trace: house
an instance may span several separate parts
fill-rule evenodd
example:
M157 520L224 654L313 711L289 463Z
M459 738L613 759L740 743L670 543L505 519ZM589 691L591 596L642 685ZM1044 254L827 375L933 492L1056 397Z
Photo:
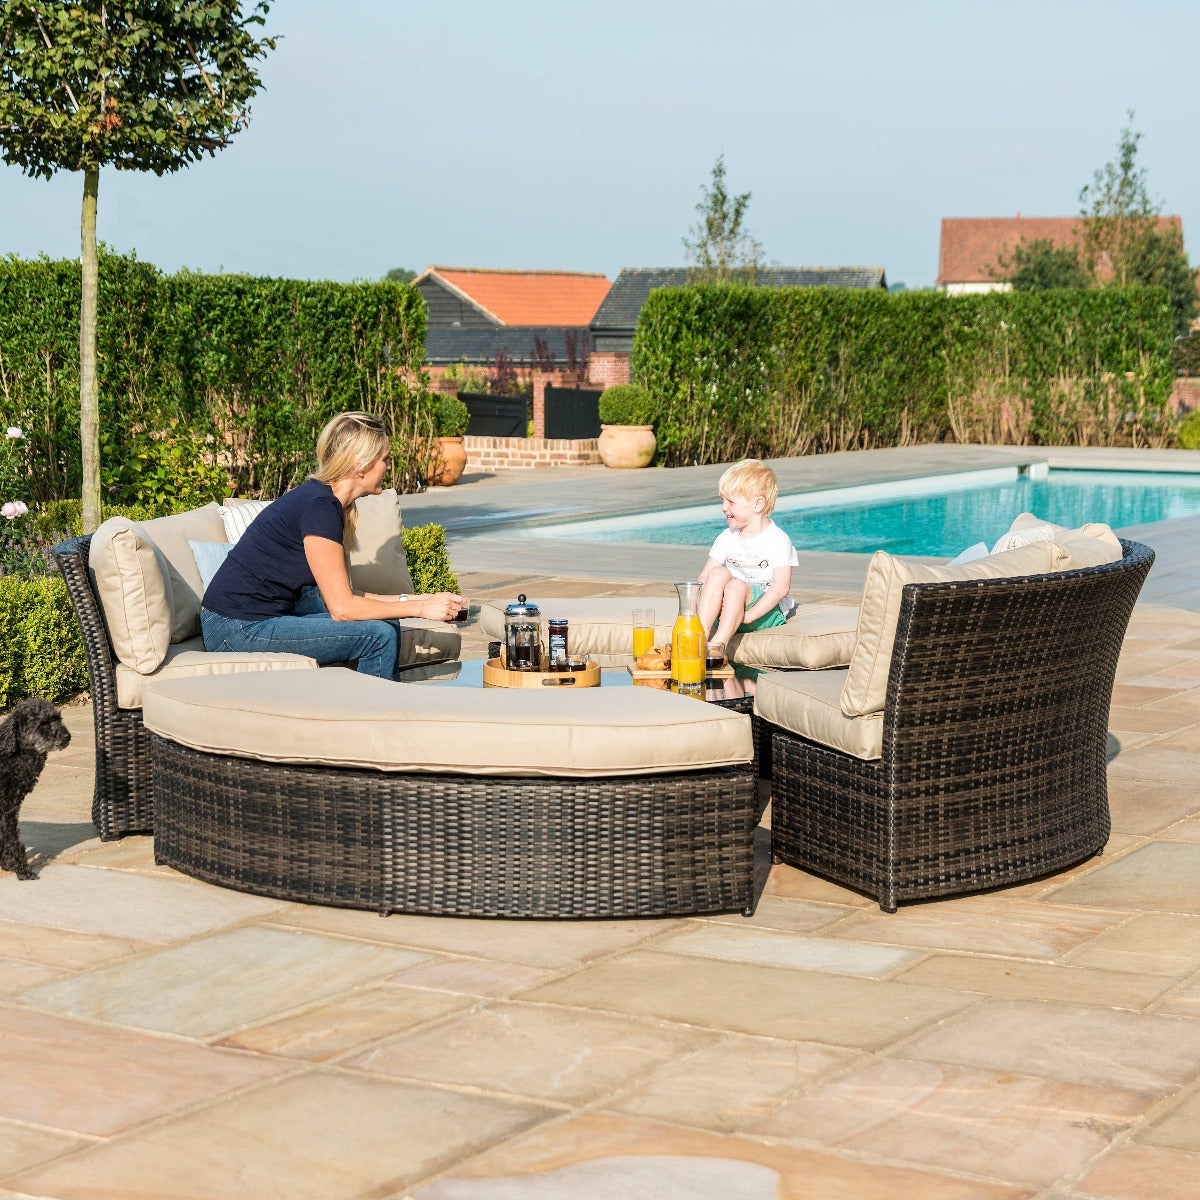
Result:
M651 291L657 288L686 286L694 277L687 268L635 268L621 270L590 323L591 343L589 377L604 385L628 381L631 377L629 363L638 316ZM761 268L754 274L755 287L802 287L887 288L886 276L883 267L841 267L837 268Z
M964 218L942 218L937 288L951 294L1007 290L1010 285L994 277L988 268L996 268L1000 255L1009 253L1024 241L1045 240L1057 246L1079 246L1083 239L1084 217L1024 217L1019 212L1013 217ZM1156 219L1160 230L1174 228L1182 237L1182 224L1180 216L1163 216ZM1102 277L1106 266L1102 261L1100 271Z
M602 274L560 271L492 270L429 266L411 282L425 298L429 314L429 330L469 329L474 330L508 327L586 327L610 289L610 281Z

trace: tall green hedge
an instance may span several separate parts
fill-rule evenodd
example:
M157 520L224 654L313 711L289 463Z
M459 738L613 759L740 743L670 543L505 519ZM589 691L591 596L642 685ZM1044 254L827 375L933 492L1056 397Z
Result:
M1171 313L1162 289L990 293L966 296L835 289L781 289L709 285L653 291L640 315L634 342L633 374L658 399L658 460L667 465L724 461L747 455L769 457L947 439L1036 443L1165 444L1173 436L1169 412Z
M41 696L53 702L65 700L87 689L88 675L80 630L62 578L55 576L34 578L6 575L0 578L0 709L7 708L28 696Z
M131 258L102 252L98 328L103 484L110 502L190 505L226 494L274 496L300 480L313 463L316 433L329 417L347 408L365 409L385 415L394 430L393 483L403 491L413 490L424 460L416 443L433 431L423 373L426 309L416 289L395 283L342 284L189 273L167 275ZM22 427L27 492L18 498L34 503L79 494L78 345L80 274L78 262L0 258L0 424Z

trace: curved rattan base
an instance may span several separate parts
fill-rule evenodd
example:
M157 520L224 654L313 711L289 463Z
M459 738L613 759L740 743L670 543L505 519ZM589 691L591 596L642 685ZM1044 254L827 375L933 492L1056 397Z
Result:
M156 859L195 877L231 888L285 899L390 912L468 917L603 918L751 910L753 899L753 835L757 817L755 774L748 768L620 778L526 778L390 773L319 766L279 764L198 752L152 734Z

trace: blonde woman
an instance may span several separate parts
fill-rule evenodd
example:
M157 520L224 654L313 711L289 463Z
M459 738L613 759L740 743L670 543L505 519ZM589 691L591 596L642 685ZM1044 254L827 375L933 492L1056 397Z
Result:
M448 593L385 596L355 591L350 583L345 546L353 541L358 498L380 493L388 465L389 438L383 423L375 416L351 411L331 419L317 441L318 468L309 478L264 509L232 548L204 593L200 624L207 651L293 652L306 655L323 664L356 660L359 672L394 680L402 629L395 619L412 616L447 621L458 613L462 597Z

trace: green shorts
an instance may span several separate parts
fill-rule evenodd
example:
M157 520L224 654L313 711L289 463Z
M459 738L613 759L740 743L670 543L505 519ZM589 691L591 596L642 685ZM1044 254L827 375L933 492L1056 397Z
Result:
M738 629L738 633L752 632L785 624L786 618L777 604L752 622L743 622ZM758 586L752 586L750 601L746 608L751 607L758 602L765 593L766 589Z

